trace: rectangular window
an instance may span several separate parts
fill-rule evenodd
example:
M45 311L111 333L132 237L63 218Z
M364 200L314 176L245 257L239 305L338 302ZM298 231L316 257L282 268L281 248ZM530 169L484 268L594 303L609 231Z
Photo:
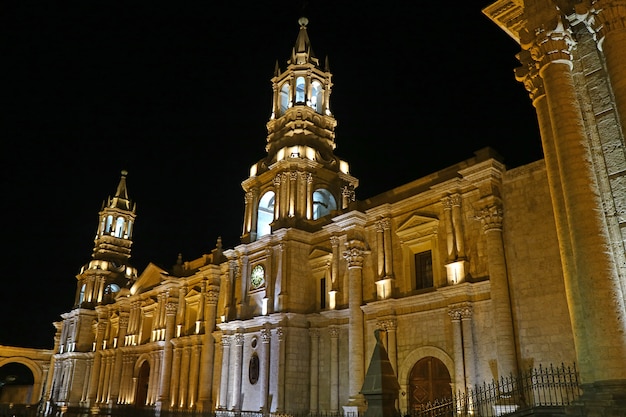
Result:
M430 250L428 251L421 252L414 255L415 267L416 289L422 289L429 288L433 287L433 276L432 255Z
M320 280L320 309L322 309L322 310L326 308L326 279L325 277Z

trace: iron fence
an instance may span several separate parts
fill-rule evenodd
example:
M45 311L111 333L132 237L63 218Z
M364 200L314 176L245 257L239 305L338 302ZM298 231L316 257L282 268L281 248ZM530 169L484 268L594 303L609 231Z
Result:
M417 417L497 417L532 408L561 408L571 404L581 394L576 366L558 366L538 367L516 375L510 375L491 382L475 386L465 392L460 392L452 398L440 400L421 409L409 412L406 416Z

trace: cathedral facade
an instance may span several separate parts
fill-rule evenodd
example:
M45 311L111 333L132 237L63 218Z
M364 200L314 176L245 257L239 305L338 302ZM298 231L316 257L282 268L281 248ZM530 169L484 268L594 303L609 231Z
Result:
M468 159L368 199L357 200L358 179L351 175L349 163L334 155L336 121L331 111L332 74L312 52L305 18L300 18L298 36L285 68L277 66L273 78L273 107L267 126L266 157L250 166L250 176L242 182L245 204L240 245L225 249L218 240L214 251L190 262L181 260L168 272L151 263L140 275L129 263L136 212L123 173L115 193L101 208L93 255L77 276L75 304L59 321L43 398L56 406L105 409L124 404L184 411L317 412L366 411L363 383L379 335L399 385L397 410L416 410L435 400L470 391L477 384L514 375L526 369L553 364L577 364L583 391L577 408L603 413L620 406L626 386L626 151L623 128L626 124L626 7L622 1L564 2L498 0L483 12L521 45L517 78L524 84L537 111L545 159L509 170L495 151L483 148Z

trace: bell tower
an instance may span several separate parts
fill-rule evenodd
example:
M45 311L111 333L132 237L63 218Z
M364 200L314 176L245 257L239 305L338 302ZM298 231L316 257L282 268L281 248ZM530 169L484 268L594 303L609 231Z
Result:
M99 225L96 232L92 260L86 265L81 268L81 272L77 276L77 291L75 301L75 307L91 308L97 305L112 303L120 292L128 291L137 276L137 271L128 263L131 256L132 234L136 213L136 205L129 200L126 184L127 171L121 171L121 178L114 196L105 201L99 214Z
M271 116L267 126L268 133L266 146L267 156L250 168L250 177L242 183L245 194L245 209L242 242L249 243L280 228L290 227L313 231L322 223L325 216L348 207L349 202L355 199L354 191L359 181L350 175L348 163L334 156L336 122L330 110L330 93L333 85L327 59L323 69L313 52L307 31L308 19L303 17L298 20L300 29L285 70L281 71L277 62L272 80L273 102Z

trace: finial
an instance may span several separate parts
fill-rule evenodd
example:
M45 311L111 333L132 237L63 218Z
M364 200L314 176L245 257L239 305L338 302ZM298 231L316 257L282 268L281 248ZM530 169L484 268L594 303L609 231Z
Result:
M125 177L126 176L128 175L128 171L124 169L122 170L121 171L121 175Z
M306 17L302 17L298 19L298 22L301 27L306 27L308 25L309 21Z

